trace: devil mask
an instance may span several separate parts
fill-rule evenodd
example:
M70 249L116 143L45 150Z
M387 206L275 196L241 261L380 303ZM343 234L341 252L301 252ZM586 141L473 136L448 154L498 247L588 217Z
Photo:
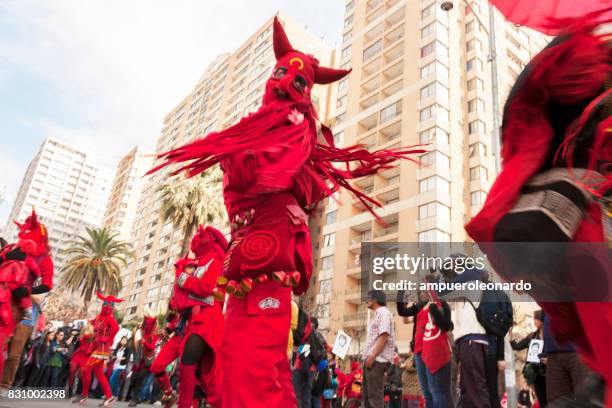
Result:
M264 105L281 100L288 100L299 103L310 105L311 91L313 84L327 84L339 80L351 71L345 70L338 70L319 66L319 61L314 57L293 49L279 20L275 17L273 25L273 43L274 53L277 61L271 76L267 82L263 101Z
M47 231L44 225L39 222L37 215L33 208L31 215L27 217L23 225L16 221L13 221L19 229L18 236L21 242L32 241L35 245L32 245L28 242L28 249L23 249L29 254L35 256L43 255L48 252L48 238Z
M192 251L197 258L202 257L206 252L217 249L223 253L225 252L228 246L228 242L222 233L215 228L210 226L204 227L200 225L196 233L192 239L190 247Z
M100 314L103 316L107 316L112 315L114 308L115 303L119 303L123 301L123 299L115 298L115 297L111 295L107 296L102 295L99 291L97 294L98 298L99 299L103 302Z

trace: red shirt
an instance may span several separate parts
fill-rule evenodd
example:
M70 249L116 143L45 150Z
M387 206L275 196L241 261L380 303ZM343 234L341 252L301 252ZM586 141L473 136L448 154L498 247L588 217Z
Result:
M423 344L423 339L425 331L426 326L428 322L429 316L428 318L429 310L427 307L423 307L418 313L416 317L416 323L415 321L416 329L414 343L414 353L418 353L422 352Z

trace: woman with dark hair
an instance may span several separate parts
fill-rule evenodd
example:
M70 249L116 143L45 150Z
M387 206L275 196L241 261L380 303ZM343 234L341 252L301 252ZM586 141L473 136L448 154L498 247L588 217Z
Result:
M113 366L113 371L110 377L110 384L112 392L115 397L119 397L122 383L126 372L126 368L130 358L131 350L128 344L128 337L123 335L112 354Z
M32 371L27 383L28 387L35 387L44 386L45 374L47 361L49 360L51 346L51 342L55 340L56 332L52 330L49 330L35 342L33 346L32 359Z
M65 334L63 330L58 330L53 339L49 342L48 349L48 357L45 366L43 377L42 386L53 387L60 387L60 383L59 379L62 368L64 366L68 350L65 343Z

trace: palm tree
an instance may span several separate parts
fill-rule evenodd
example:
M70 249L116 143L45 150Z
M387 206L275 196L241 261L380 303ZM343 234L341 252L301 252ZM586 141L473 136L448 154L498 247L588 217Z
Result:
M161 210L163 221L171 221L175 229L183 230L183 239L181 245L181 254L186 254L192 236L200 224L208 224L221 221L225 213L222 195L222 174L219 167L215 166L207 171L188 179L176 177L169 178L156 190L160 193L161 203Z
M86 312L95 292L99 291L105 294L117 296L122 286L120 272L122 267L126 267L128 263L134 256L129 243L117 239L118 234L113 234L107 229L86 228L87 237L80 236L78 240L69 242L69 247L65 253L71 256L63 270L62 283L68 290L75 292L80 290Z

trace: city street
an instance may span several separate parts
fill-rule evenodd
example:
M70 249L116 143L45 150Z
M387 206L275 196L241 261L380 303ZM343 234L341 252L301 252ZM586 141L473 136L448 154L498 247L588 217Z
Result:
M101 399L90 399L86 405L82 406L74 404L68 399L31 400L15 399L11 399L2 397L4 398L0 398L0 408L12 408L16 407L23 408L69 408L80 407L97 408L102 401ZM126 402L115 402L112 407L121 408L126 408L129 404ZM142 404L138 407L153 407L156 405Z

